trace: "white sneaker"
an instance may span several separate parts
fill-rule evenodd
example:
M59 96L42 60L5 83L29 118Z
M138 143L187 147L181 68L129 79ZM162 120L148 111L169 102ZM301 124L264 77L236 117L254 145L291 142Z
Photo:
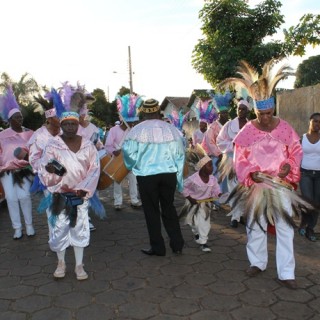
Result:
M131 203L131 206L134 208L138 208L142 207L142 205L141 201L139 201L135 203Z
M23 235L22 232L21 228L18 228L17 230L16 228L13 236L13 239L17 240L22 238Z
M65 276L66 270L66 266L64 261L60 261L59 260L58 265L53 275L56 278L64 278Z
M211 252L211 250L208 246L207 244L202 244L200 247L200 249L204 252Z
M33 225L26 225L26 230L27 236L33 236L35 235L35 231Z
M76 266L75 271L77 279L78 280L86 280L88 277L88 275L83 268L83 264L82 264L78 266Z

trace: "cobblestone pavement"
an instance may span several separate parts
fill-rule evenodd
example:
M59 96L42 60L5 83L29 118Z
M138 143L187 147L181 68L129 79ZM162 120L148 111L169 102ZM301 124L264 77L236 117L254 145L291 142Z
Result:
M89 279L81 282L76 280L74 272L74 257L72 248L68 249L66 254L67 272L65 279L54 280L52 274L56 266L56 255L50 251L47 243L48 233L46 216L34 214L36 236L32 238L25 236L16 242L12 238L13 233L6 208L2 203L0 209L0 319L66 320L123 319L192 320L209 319L222 320L241 319L282 319L313 320L320 319L320 241L313 243L297 234L295 238L296 260L296 273L299 289L291 290L280 286L276 281L276 272L274 251L275 241L274 236L269 236L269 264L267 270L255 278L249 278L244 271L248 266L245 248L246 238L244 225L240 225L236 230L229 227L230 218L215 210L212 217L212 229L209 243L212 253L202 253L194 242L189 227L183 227L183 233L186 243L182 256L175 256L168 248L166 257L145 256L140 252L140 248L149 248L148 237L142 210L130 208L126 189L124 207L121 212L113 210L111 194L112 187L99 193L106 207L108 216L104 222L93 216L93 222L97 229L91 233L91 242L89 247L85 249L85 268L89 274ZM177 195L176 203L178 208L183 202L181 196ZM34 199L34 213L39 200L37 195Z

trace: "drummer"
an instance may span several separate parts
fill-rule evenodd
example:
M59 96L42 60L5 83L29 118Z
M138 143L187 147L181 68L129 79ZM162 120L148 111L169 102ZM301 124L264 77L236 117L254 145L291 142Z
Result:
M235 148L234 159L236 173L239 183L254 190L265 188L258 176L261 172L284 180L291 183L297 183L300 178L300 164L302 157L302 150L299 137L292 127L286 121L274 116L275 102L274 97L266 97L257 91L253 97L255 101L255 113L257 118L247 123L234 139ZM292 214L290 198L282 198L277 205L275 202L275 209L270 212L275 225L277 238L276 245L276 259L278 278L280 284L291 289L297 288L295 277L295 263L293 243L294 229L288 222ZM257 208L247 213L247 253L250 263L250 267L246 272L248 276L256 276L266 270L268 261L267 240L267 220L264 214L264 208ZM267 84L278 83L263 78ZM259 88L260 79L253 84ZM255 196L260 195L251 191ZM272 92L273 87L268 90Z
M122 96L117 96L117 106L120 117L122 121L119 125L116 125L110 129L106 140L105 147L106 151L110 154L112 154L115 156L119 156L121 152L121 147L124 141L126 136L133 125L139 121L137 114L138 109L142 102L142 98L135 94L129 94ZM130 171L126 178L128 179L129 185L129 192L131 203L132 208L139 208L142 206L141 202L138 198L137 180L134 174ZM114 199L114 206L115 210L120 211L122 208L123 202L122 187L120 182L120 184L114 181L113 185Z

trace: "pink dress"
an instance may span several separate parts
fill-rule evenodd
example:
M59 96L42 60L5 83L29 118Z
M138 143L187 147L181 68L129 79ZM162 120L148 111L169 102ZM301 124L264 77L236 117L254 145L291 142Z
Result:
M258 129L250 122L243 128L234 140L236 152L234 162L238 180L247 187L254 183L249 174L258 171L269 174L276 177L282 164L289 163L291 167L290 174L284 179L289 182L296 183L300 180L300 163L302 159L302 149L300 143L300 138L290 125L281 119L278 126L270 132L262 131Z
M27 143L32 135L34 131L27 129L23 128L24 131L20 132L17 132L10 128L8 128L1 132L0 133L0 172L10 170L20 169L28 166L29 162L25 160L21 160L17 159L14 155L14 150L19 147L26 147Z
M211 124L209 128L206 132L203 139L202 144L202 146L208 155L217 157L222 153L217 145L217 137L222 127L221 123L217 120Z

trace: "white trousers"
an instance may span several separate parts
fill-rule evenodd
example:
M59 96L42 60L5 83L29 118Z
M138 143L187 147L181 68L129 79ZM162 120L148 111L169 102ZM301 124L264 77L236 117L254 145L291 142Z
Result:
M26 178L24 178L21 187L17 183L13 184L13 176L10 171L9 174L5 173L1 178L1 182L4 188L7 205L11 221L14 229L21 229L22 227L21 219L20 214L20 207L23 214L25 223L27 225L32 225L32 205L30 193L31 182Z
M135 204L139 202L138 195L137 183L136 176L130 171L126 177L125 179L128 179L129 185L129 191L130 199L132 204ZM122 205L123 202L122 187L123 180L120 184L116 182L113 183L114 199L114 205Z
M183 221L184 224L187 224L191 226L191 229L194 235L199 235L199 239L195 241L199 244L206 244L208 240L208 235L210 231L211 227L210 216L206 219L206 213L202 206L205 206L205 203L201 203L200 207L196 213L192 210L190 210L190 211ZM189 200L186 200L186 203L189 204Z
M294 233L293 228L286 223L280 216L276 222L275 220L276 236L276 258L277 272L279 280L295 279L295 263L293 243ZM268 261L267 236L267 232L265 232L255 223L252 229L247 228L247 234L248 238L247 247L247 253L250 264L250 266L255 266L262 270L266 269ZM267 230L267 222L263 216L260 220L261 225L264 230ZM287 208L288 212L292 214L291 206L288 200L285 204ZM247 223L248 227L251 222L250 218Z
M90 238L90 234L88 214L88 207L89 203L86 199L83 204L77 207L77 219L75 227L69 227L69 220L66 214L64 209L57 217L56 222L54 227L49 227L49 245L51 250L55 252L59 252L65 250L68 246L85 247L89 245Z

